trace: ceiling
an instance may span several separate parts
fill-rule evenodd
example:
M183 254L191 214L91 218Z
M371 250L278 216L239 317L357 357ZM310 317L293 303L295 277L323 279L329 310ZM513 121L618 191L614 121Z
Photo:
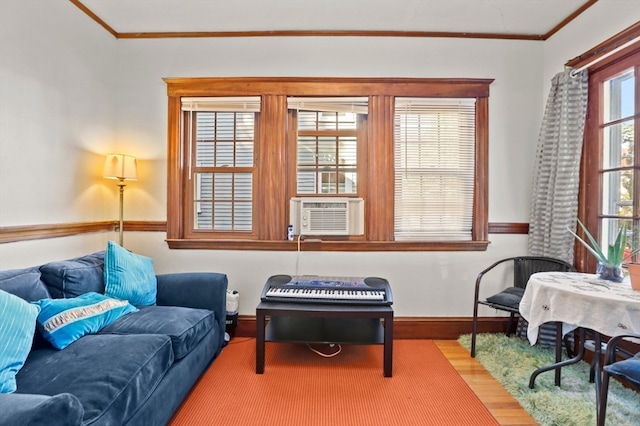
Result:
M215 36L219 33L252 32L268 33L277 32L366 32L412 33L425 36L447 33L459 37L488 36L494 38L545 39L598 0L306 0L69 0L117 37L124 36L187 36L194 33L207 33L198 36ZM627 1L623 0L599 0L604 1Z

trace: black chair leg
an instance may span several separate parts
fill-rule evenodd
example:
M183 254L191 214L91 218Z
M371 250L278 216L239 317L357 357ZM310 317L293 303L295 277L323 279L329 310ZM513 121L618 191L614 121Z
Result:
M599 395L596 395L597 401L596 405L597 411L597 426L605 426L607 401L608 397L609 375L606 370L602 370L602 382L600 387L600 391Z
M472 358L475 358L476 352L476 345L477 323L478 319L477 314L477 302L474 309L474 313L472 325L471 347L471 349L470 354Z
M511 336L511 332L513 328L513 324L515 315L516 314L512 313L510 315L508 324L507 329L506 336L509 337Z

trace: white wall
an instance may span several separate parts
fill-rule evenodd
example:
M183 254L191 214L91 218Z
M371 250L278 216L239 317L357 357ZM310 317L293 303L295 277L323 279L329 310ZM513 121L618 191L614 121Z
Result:
M544 42L495 40L344 37L116 40L64 0L43 1L1 1L0 125L0 226L114 219L117 200L113 184L100 178L102 155L115 150L139 157L140 180L127 185L125 207L127 220L166 220L166 88L162 77L208 76L457 77L494 78L490 93L489 221L494 222L527 222L532 163L546 92L547 69L561 68L569 57L548 53ZM252 314L267 276L274 274L299 272L335 275L377 275L389 278L394 291L396 316L471 316L475 274L496 259L526 252L526 235L490 235L491 243L486 252L356 253L316 252L290 252L191 250L168 250L163 233L129 232L124 236L127 248L154 258L157 273L180 271L222 271L229 275L230 287L241 291L240 314ZM62 259L102 248L110 233L0 245L0 269L37 264L47 260ZM22 100L25 91L35 97L34 105L48 115L30 122L31 131L24 134L24 127L14 124L9 104L18 102L18 115L27 117L33 104ZM610 36L609 29L602 35L587 22L571 32L586 32L599 41ZM38 98L38 88L53 93L58 106L53 112L45 108L49 104ZM28 144L36 154L35 173L30 159L25 158L18 142ZM61 163L63 156L71 156L72 165L59 168L48 165L49 157ZM618 9L598 7L599 16L618 18ZM48 50L31 41L33 33L37 41L46 40ZM21 76L34 73L33 82L21 81ZM66 63L87 71L79 74ZM36 63L43 70L32 70Z
M564 65L567 61L580 55L640 20L640 2L636 0L600 0L544 43L544 65L543 69L544 87L544 103L549 90L551 79L564 69Z
M166 220L166 191L157 184L164 184L166 149L166 87L162 77L207 76L291 76L442 77L494 78L490 98L490 220L497 222L527 222L531 164L540 118L542 43L495 40L364 38L285 38L139 40L119 42L120 86L117 91L120 99L126 99L119 110L118 139L135 141L136 147L145 152L154 165L147 180L140 179L140 193L150 184L149 197L127 202L131 209L128 219ZM335 275L379 275L389 279L394 289L396 316L468 316L471 311L473 286L477 272L497 258L526 251L526 236L493 236L489 251L480 253L343 253L305 252L300 255L298 272ZM228 273L231 287L242 292L240 314L252 313L266 278L273 274L295 272L296 252L168 250L160 235L127 233L127 247L154 257L158 271L183 270L216 270Z
M115 72L115 39L91 21L68 1L58 0L46 2L31 0L17 1L0 1L0 226L60 223L113 219L116 212L110 205L110 194L116 191L99 181L104 156L111 147L115 132L116 104L113 88L117 76Z

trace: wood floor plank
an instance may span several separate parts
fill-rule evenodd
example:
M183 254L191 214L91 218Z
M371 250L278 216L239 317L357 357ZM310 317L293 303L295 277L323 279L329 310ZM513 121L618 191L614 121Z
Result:
M503 387L500 383L491 376L478 361L470 357L469 352L454 340L436 340L435 343L456 370L500 424L504 426L534 426L539 425Z

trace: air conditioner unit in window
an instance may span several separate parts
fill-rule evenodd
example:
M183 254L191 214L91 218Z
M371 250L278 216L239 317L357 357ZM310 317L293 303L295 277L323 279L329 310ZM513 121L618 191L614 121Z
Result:
M300 235L364 235L364 203L362 198L322 197L297 197L290 200L290 219L294 228L294 233Z

